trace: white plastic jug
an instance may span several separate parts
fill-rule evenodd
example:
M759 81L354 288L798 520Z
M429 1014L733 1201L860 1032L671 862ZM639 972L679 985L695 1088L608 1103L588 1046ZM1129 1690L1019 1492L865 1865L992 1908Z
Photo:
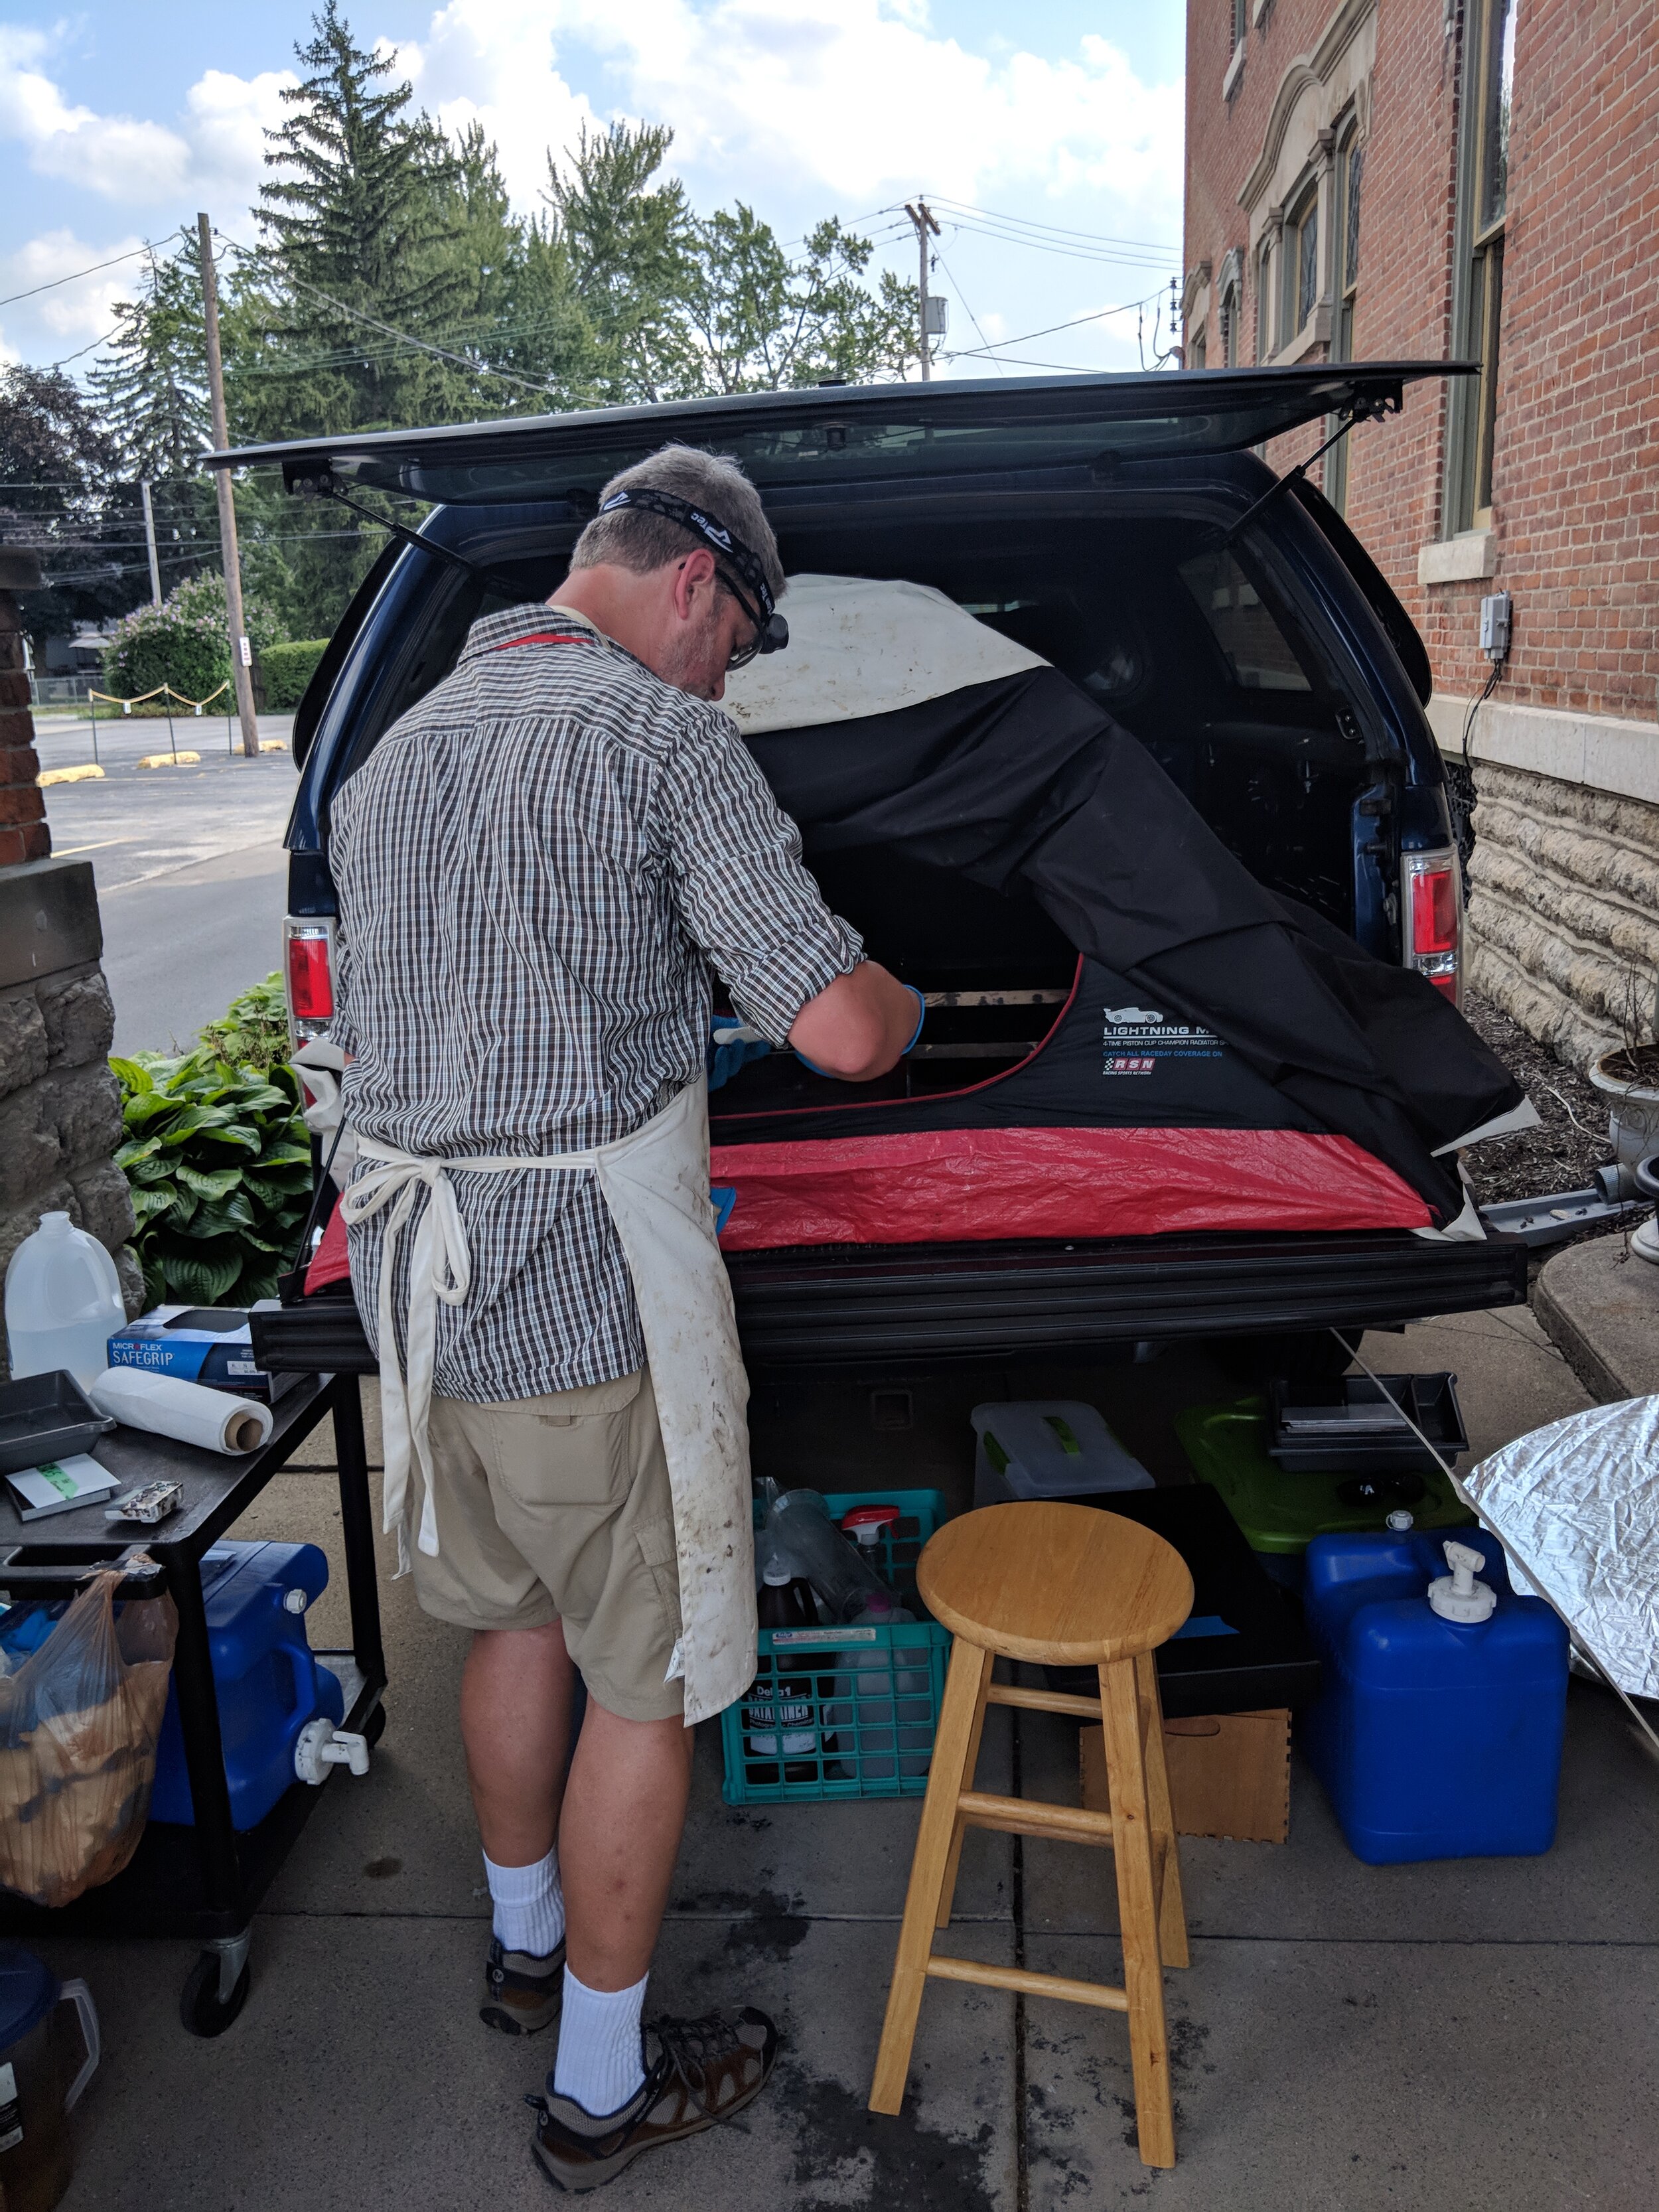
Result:
M8 1267L5 1282L5 1322L11 1372L15 1379L58 1370L67 1370L83 1388L108 1368L108 1339L125 1325L125 1314L114 1261L98 1239L75 1227L65 1211L44 1213L37 1230L17 1248Z

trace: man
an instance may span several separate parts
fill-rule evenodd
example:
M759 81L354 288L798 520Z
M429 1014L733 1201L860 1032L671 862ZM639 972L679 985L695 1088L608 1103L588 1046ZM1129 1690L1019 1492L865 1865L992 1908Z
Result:
M388 1512L426 1611L473 1632L461 1690L461 1725L494 1913L483 2020L514 2033L561 2023L535 2148L550 2178L570 2190L598 2186L642 2151L724 2119L759 2092L774 2062L776 2031L757 2010L641 2030L642 2000L688 1803L693 1722L742 1693L752 1674L754 1606L744 1382L708 1195L706 1085L711 963L753 1027L846 1080L884 1074L915 1039L919 997L864 957L859 935L825 908L786 819L718 702L728 669L781 642L781 562L756 491L732 463L672 446L611 482L549 605L515 608L476 623L455 671L396 726L335 802L330 848L342 920L334 1040L349 1055L342 1101L360 1150L346 1203L354 1285L381 1359ZM574 1674L588 1692L580 1741L565 1784Z

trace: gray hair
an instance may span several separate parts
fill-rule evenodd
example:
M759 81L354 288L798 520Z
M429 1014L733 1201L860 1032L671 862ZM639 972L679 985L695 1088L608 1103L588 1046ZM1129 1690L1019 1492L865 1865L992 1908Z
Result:
M750 548L762 564L775 599L782 596L786 580L776 543L757 490L732 457L711 454L680 443L670 443L648 459L613 476L599 495L601 504L618 491L646 487L672 495L702 509ZM623 508L599 515L584 528L570 557L573 570L610 563L641 574L658 568L705 544L701 538L677 523L641 508Z

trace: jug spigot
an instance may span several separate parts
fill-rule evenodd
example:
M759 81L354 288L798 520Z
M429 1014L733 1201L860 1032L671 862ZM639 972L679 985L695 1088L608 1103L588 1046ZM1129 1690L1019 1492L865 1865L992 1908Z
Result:
M1469 1547L1449 1539L1443 1547L1450 1573L1431 1583L1427 1594L1430 1605L1438 1616L1459 1625L1478 1625L1487 1620L1497 1607L1497 1593L1490 1584L1475 1579L1478 1571L1487 1565L1483 1554Z

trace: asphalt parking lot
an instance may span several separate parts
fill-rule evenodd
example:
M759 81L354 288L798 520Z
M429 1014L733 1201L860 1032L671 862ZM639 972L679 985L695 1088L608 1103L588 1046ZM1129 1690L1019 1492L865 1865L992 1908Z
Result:
M222 1012L234 995L277 967L286 895L286 857L282 841L295 787L293 763L286 750L250 759L228 748L224 720L177 720L177 749L199 752L198 762L140 769L141 755L170 752L165 720L100 720L96 741L101 778L49 785L45 794L55 855L86 857L94 868L104 930L104 968L116 1010L115 1052L188 1048L201 1024ZM42 770L93 763L92 726L43 717L36 727ZM292 717L270 717L262 723L261 737L287 744Z

